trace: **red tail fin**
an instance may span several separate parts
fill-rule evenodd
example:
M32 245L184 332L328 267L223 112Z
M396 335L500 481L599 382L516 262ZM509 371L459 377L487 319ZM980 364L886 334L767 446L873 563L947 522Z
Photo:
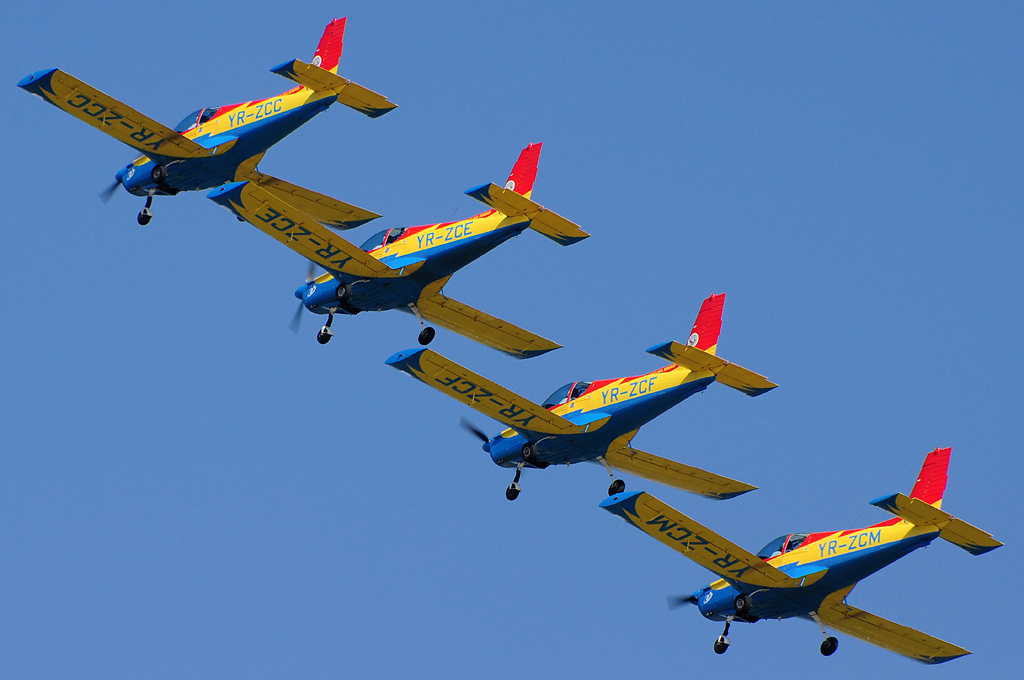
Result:
M327 25L315 53L312 64L336 74L343 46L343 39L347 17L334 20Z
M936 507L940 507L947 481L947 474L951 448L937 449L927 454L921 470L910 496Z
M703 302L688 340L687 344L712 354L716 353L717 343L720 333L722 321L722 314L725 298L725 293L717 295L713 294Z
M529 198L536 178L542 142L528 145L521 153L510 174L505 187Z

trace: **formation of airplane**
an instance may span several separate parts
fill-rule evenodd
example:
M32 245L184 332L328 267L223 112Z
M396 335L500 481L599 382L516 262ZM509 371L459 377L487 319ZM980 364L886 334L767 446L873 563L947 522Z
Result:
M386 363L509 427L492 438L473 428L496 465L516 469L514 480L506 490L506 497L513 501L521 494L520 477L524 467L544 469L550 465L596 462L603 465L612 479L608 495L622 493L626 483L614 477L614 468L710 498L725 500L757 488L751 485L634 449L632 440L643 425L716 381L755 397L777 387L762 376L716 356L725 293L704 299L686 345L670 342L646 350L673 363L643 375L592 381L576 381L562 386L538 405L428 349L408 350L389 356Z
M670 363L643 375L566 383L538 405L427 348L406 350L390 356L385 363L505 425L494 437L463 421L498 466L516 469L505 498L517 499L523 469L586 462L603 465L612 481L601 507L716 574L720 578L677 602L695 605L705 618L726 623L713 651L726 652L731 623L796 617L814 620L822 631L821 654L831 656L839 646L828 627L927 664L942 663L970 653L963 648L847 605L846 598L859 581L940 537L978 556L1002 545L987 533L941 510L951 449L937 449L928 455L910 495L894 494L871 502L896 517L858 530L783 534L756 553L750 553L644 491L628 493L616 470L712 499L725 500L755 490L755 486L636 449L631 444L642 426L717 381L753 398L776 388L775 382L717 356L725 293L704 300L686 343L668 342L646 350ZM115 181L101 196L108 201L119 187L146 200L137 222L150 223L154 197L208 189L210 199L309 260L310 274L294 293L300 301L295 327L305 311L328 316L316 337L321 345L332 340L334 315L398 309L420 320L419 344L428 345L436 335L428 321L519 359L537 357L561 345L446 296L445 288L454 273L529 228L565 247L590 237L578 225L532 200L542 144L524 148L504 185L485 184L465 192L488 207L469 219L381 230L357 247L336 233L367 223L381 215L260 172L258 166L268 149L336 102L376 119L397 107L387 98L338 75L346 18L329 22L309 64L295 59L270 69L296 85L277 96L225 106L199 108L171 129L59 69L40 70L19 81L18 86L143 154L115 173ZM316 265L326 272L313 277Z
M821 655L830 656L838 649L838 640L827 633L826 626L926 664L942 663L971 653L963 648L848 605L845 600L858 582L939 537L977 556L1003 545L989 534L941 510L951 448L929 452L909 497L898 493L870 502L896 516L868 527L838 531L785 534L773 540L754 555L645 492L621 493L601 501L601 507L721 577L681 601L694 604L706 619L726 622L724 631L714 643L714 651L722 655L730 645L728 635L731 623L797 617L813 620L822 631Z

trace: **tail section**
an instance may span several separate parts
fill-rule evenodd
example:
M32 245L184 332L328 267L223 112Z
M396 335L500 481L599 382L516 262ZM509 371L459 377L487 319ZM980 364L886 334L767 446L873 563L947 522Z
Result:
M347 18L335 19L327 25L317 48L311 64L336 74L343 48L343 39Z
M713 294L703 302L687 341L687 345L704 351L712 355L716 355L717 343L721 329L724 304L726 293L718 295Z
M939 537L952 543L975 555L980 555L1003 545L989 534L939 509L946 483L949 458L951 449L936 449L928 454L910 497L898 493L873 500L871 504L883 509L918 527L933 527L939 531Z
M509 176L504 188L509 189L527 198L531 196L537 173L540 156L543 142L531 144L523 149Z

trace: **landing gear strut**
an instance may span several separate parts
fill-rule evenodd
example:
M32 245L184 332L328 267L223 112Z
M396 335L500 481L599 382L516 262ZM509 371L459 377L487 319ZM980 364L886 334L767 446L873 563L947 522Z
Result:
M818 625L824 637L825 638L820 647L820 651L823 656L831 656L838 649L838 642L837 638L829 636L816 612L811 612L810 615Z
M603 456L597 458L605 468L612 480L612 482L608 489L608 495L613 496L624 491L625 489L625 485L624 481L615 478L614 473Z
M526 462L522 462L517 465L516 473L513 482L506 490L506 500L513 501L517 499L522 489L518 483L520 479L521 472Z
M730 625L734 617L728 615L723 633L718 637L714 644L714 649L715 653L720 655L726 652L730 644L730 642L727 636L729 632Z
M144 226L149 223L153 216L151 209L153 201L153 192L150 192L147 198L145 206L140 212L137 217L138 224Z
M317 340L319 344L324 345L330 341L334 334L331 328L334 314L337 308L330 308L329 313L328 320L318 333Z
M435 338L435 329L426 326L423 318L415 303L409 303L409 307L413 312L419 321L422 329L418 337L419 344L426 346Z

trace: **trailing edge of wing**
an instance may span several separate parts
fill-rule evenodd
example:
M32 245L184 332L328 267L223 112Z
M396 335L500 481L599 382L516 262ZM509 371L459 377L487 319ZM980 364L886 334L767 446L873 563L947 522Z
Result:
M952 543L974 555L984 554L1003 545L990 534L931 505L917 498L910 498L900 493L873 500L871 504L883 509L916 526L935 526L939 531L939 537Z
M756 489L757 487L694 467L663 458L630 447L608 451L604 457L611 467L647 479L717 500L729 499Z
M266 174L253 171L240 178L254 183L326 226L339 230L346 230L354 228L380 217L377 213L372 212Z
M480 343L498 350L519 359L532 358L560 348L558 344L450 298L437 294L421 297L416 304L423 317L441 326Z
M847 605L841 601L849 589L845 589L827 597L816 612L824 624L846 634L887 650L906 656L926 664L938 664L972 653L967 650L909 627L898 624L856 608Z
M649 348L645 351L692 371L709 371L715 374L717 381L753 397L758 396L778 386L759 374L725 360L717 356L688 345L683 345L677 342L670 342Z
M491 183L464 192L501 213L510 217L525 217L532 221L529 227L563 246L571 245L589 237L579 226L554 212L511 190L503 188Z
M411 274L422 266L420 262L395 270L382 263L272 193L251 182L236 182L219 187L208 194L208 198L230 210L270 236L334 274L341 274L359 278L394 278Z
M788 588L809 585L824 576L825 570L812 573L800 578L793 578L747 551L645 492L634 492L610 497L601 502L600 506L695 562L729 581L760 587Z
M386 97L317 66L311 65L296 59L276 66L270 71L300 84L309 89L320 92L327 91L336 93L339 102L372 118L381 116L396 108L396 104L389 102Z
M236 140L231 138L212 148L207 148L139 112L131 107L98 90L69 74L58 69L50 69L31 74L18 83L19 87L37 96L127 145L145 154L175 158L195 158L221 154L233 147Z
M539 405L479 375L441 355L427 348L396 353L386 360L386 364L408 374L427 385L516 430L540 434L566 435L577 434L598 428L604 423L577 425L551 412Z

